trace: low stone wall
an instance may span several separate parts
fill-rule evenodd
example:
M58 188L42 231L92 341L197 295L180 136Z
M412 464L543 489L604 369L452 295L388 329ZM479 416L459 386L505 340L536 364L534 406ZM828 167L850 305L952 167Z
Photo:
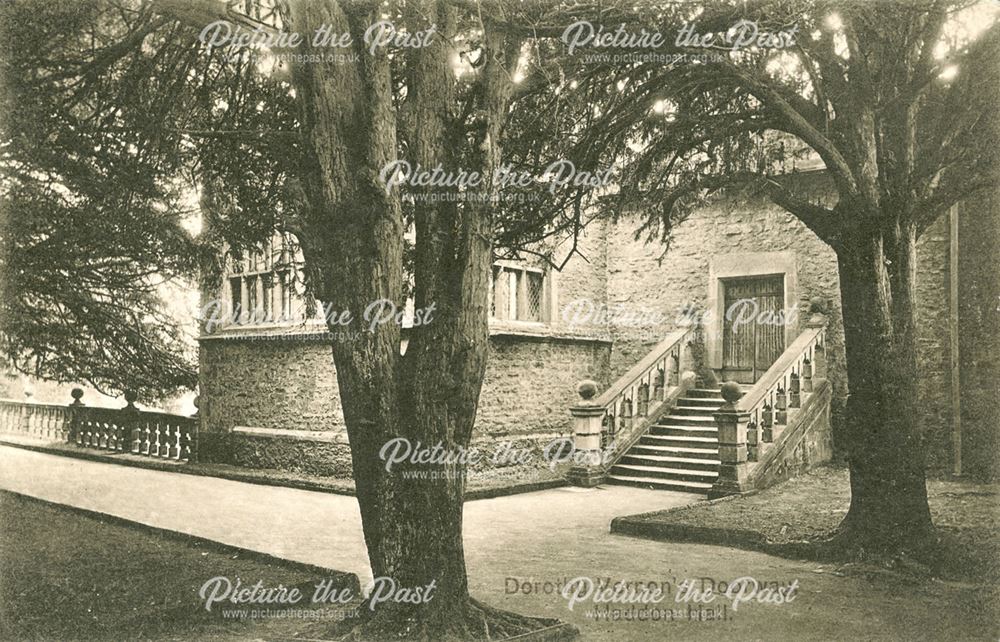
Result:
M350 448L345 433L341 433L331 438L329 433L320 433L321 437L301 431L284 431L297 434L279 434L263 431L250 431L238 426L234 431L226 433L203 433L200 438L200 461L204 463L222 463L252 468L277 470L306 475L350 478L352 473Z

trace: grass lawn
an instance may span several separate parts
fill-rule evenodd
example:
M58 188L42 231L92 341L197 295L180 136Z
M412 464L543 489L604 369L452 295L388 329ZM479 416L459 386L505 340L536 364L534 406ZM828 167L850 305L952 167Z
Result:
M342 586L349 576L263 558L249 559L239 552L210 543L156 533L140 527L102 519L0 491L0 640L124 640L128 639L241 640L256 638L317 637L345 612L343 607L313 605L311 599L315 582L331 577ZM240 579L247 585L262 579L264 587L301 586L306 597L294 609L224 604L216 604L209 613L197 593L204 584L215 576ZM267 616L244 620L223 617L222 608L271 608Z
M833 465L815 468L797 477L752 495L698 504L683 508L618 518L613 525L613 531L671 541L693 541L726 545L794 557L809 549L799 544L819 540L836 528L847 512L850 502L849 478L846 467ZM935 569L922 569L945 579L991 583L1000 580L1000 485L933 479L928 481L929 502L933 519L944 543L945 555Z

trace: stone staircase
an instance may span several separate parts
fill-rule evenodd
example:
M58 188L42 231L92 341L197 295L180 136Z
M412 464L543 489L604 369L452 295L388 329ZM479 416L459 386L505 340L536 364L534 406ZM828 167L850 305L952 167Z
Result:
M606 483L636 486L647 488L707 494L719 475L718 433L713 414L724 402L719 390L696 388L688 391L665 416L659 419L611 469L606 479Z

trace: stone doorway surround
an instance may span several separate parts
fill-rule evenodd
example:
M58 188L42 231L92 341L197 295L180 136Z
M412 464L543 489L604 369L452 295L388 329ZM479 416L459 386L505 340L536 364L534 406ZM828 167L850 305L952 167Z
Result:
M707 365L714 370L720 370L723 366L723 332L725 292L725 279L756 276L783 275L784 297L783 310L796 309L798 297L797 289L796 256L795 251L779 251L714 255L709 259L708 293L704 328ZM784 336L786 348L795 339L798 326L797 319L785 325Z

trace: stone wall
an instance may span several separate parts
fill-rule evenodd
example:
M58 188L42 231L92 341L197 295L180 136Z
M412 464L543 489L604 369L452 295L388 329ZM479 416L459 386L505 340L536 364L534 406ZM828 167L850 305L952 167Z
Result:
M321 341L291 341L248 337L243 339L203 340L201 350L201 412L203 437L202 460L261 468L273 468L308 474L350 476L350 458L346 441L324 442L284 436L232 434L233 427L298 431L306 433L323 432L346 436L329 345ZM540 450L555 437L570 435L572 428L568 407L576 398L575 384L585 378L604 380L610 347L606 341L566 337L496 334L490 338L490 352L472 443L489 456L504 442L511 441L519 448L531 447L536 450L533 466L541 463Z
M581 379L594 379L605 386L610 348L607 342L568 339L530 338L513 335L494 335L489 343L491 349L477 416L475 438L492 440L530 436L547 438L571 433L572 427L568 406L579 398L574 389Z
M914 400L918 408L918 419L926 441L927 465L933 469L945 468L951 455L951 402L949 311L949 269L948 260L949 230L948 217L944 216L924 232L917 244L917 272L915 301L918 380L918 399Z
M959 261L959 306L961 405L963 473L986 479L996 479L1000 474L1000 348L1000 211L1000 192L995 189L965 204L960 208Z
M313 340L289 340L265 336L236 339L207 339L202 341L200 352L200 408L203 430L207 432L227 432L237 426L260 428L324 431L343 429L343 419L330 346L317 335Z

